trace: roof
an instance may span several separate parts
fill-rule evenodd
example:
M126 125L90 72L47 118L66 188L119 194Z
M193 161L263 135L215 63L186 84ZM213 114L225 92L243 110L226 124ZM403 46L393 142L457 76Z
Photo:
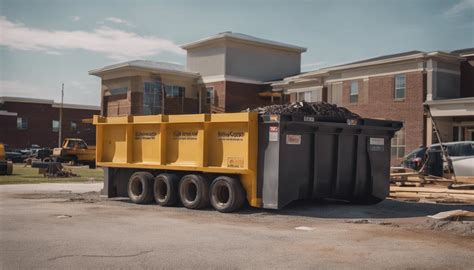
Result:
M453 98L445 99L433 100L425 101L424 105L432 105L451 104L472 104L474 109L474 97L464 97L462 98Z
M199 47L214 41L219 40L233 40L262 46L273 47L280 49L298 52L301 53L306 51L306 48L284 43L279 42L265 39L259 38L252 36L239 33L236 33L230 31L224 32L189 43L180 46L186 50L193 48Z
M26 98L20 97L0 96L0 103L10 102L25 103L46 104L56 108L60 108L61 107L61 103L57 103L53 101L55 100L44 99ZM62 107L66 109L71 109L92 110L100 110L100 106L89 105L75 104L63 103Z
M119 69L126 68L135 68L164 73L170 73L174 74L191 76L196 77L200 75L195 72L191 72L186 70L185 66L177 64L164 62L159 62L147 60L133 60L129 61L106 66L105 67L89 71L89 75L99 75L105 72L112 71Z
M463 48L465 49L460 49L449 52L452 54L463 56L467 56L474 55L474 48Z
M334 66L333 67L343 66L348 65L358 64L370 62L375 61L383 60L401 57L414 55L423 53L422 51L414 50L412 51L410 51L393 54L379 56L362 60L354 62L347 63L342 65Z

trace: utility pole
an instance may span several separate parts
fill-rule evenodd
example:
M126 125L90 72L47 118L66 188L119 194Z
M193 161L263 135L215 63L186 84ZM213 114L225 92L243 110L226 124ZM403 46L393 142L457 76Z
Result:
M64 83L62 83L61 96L61 102L59 116L59 126L58 143L58 147L61 147L62 141L62 125L63 111L63 107L64 89Z

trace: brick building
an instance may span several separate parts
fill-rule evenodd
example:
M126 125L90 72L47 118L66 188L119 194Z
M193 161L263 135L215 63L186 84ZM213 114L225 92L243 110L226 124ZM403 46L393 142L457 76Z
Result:
M50 100L37 99L13 97L0 97L0 142L7 144L10 148L27 148L34 144L44 147L58 147L60 104ZM63 104L62 138L70 137L81 138L91 145L95 145L95 127L91 124L83 123L83 119L90 119L95 114L100 114L100 108L96 106L92 106L69 104Z
M426 113L426 108L431 108L432 116L440 130L444 141L461 140L474 140L474 48L450 52L428 52L414 51L378 57L303 73L300 72L301 54L307 50L301 47L230 32L225 32L181 46L187 52L186 67L174 64L137 60L93 70L88 73L102 78L102 114L108 116L122 115L235 112L246 108L275 103L285 103L293 101L324 101L344 106L364 117L398 120L404 122L404 129L397 133L392 143L392 164L398 164L403 156L423 144L429 145L435 142L431 118Z

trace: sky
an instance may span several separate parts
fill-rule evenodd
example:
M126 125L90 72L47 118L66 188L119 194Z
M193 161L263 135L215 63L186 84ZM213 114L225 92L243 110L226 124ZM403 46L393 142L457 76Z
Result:
M124 61L139 59L185 64L186 53L178 46L225 31L232 31L305 47L308 51L302 55L302 71L306 71L382 55L414 50L429 51L441 50L446 51L474 47L474 0L242 0L238 1L218 0L123 1L69 0L0 0L0 96L14 96L60 100L61 84L65 85L65 103L100 105L100 78L88 74L89 70Z

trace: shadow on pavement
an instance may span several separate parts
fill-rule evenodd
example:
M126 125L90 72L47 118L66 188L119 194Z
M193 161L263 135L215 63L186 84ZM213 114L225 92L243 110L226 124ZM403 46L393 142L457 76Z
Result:
M237 213L244 214L265 213L275 215L297 216L334 219L368 219L375 218L379 219L388 218L399 218L422 217L436 214L440 212L461 209L463 210L474 211L474 205L460 204L442 204L398 201L396 200L388 199L376 205L357 205L334 201L298 201L294 202L280 210L273 210L257 209L248 207Z

